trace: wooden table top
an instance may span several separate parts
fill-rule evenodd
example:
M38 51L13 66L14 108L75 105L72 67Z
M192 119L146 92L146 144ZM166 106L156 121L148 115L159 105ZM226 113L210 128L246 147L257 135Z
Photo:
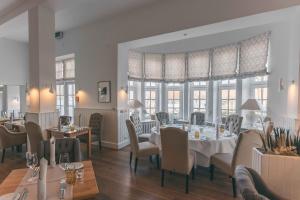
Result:
M92 164L93 163L89 160L90 161L83 161L84 167L84 178L83 183L77 182L76 183L73 188L73 199L80 200L94 198L99 192L99 191L94 171ZM0 196L5 194L14 192L16 190L22 179L25 175L28 169L27 168L25 169L17 169L12 171L5 179L1 184L0 187Z

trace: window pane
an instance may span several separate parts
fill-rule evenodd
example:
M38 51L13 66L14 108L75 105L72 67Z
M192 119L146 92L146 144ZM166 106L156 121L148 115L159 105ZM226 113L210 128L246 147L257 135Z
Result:
M228 101L226 100L222 100L222 109L228 109Z
M168 91L168 99L173 99L173 91Z
M64 74L63 73L63 63L61 62L56 62L56 79L62 79Z
M229 90L229 99L235 99L236 97L236 91L234 90Z
M228 99L228 90L222 90L222 99Z
M194 100L193 103L193 107L198 109L199 107L199 101L198 100Z
M74 78L75 76L75 64L74 59L70 59L70 60L65 61L65 74L66 72L65 77L66 78Z
M174 91L174 99L180 99L180 91Z
M229 103L229 109L231 110L235 110L235 100L230 100Z
M155 99L156 97L156 92L155 91L151 91L151 99Z
M206 91L202 90L201 92L200 90L200 98L202 99L206 99Z
M199 99L200 98L199 95L199 91L197 90L195 91L194 92L194 99Z

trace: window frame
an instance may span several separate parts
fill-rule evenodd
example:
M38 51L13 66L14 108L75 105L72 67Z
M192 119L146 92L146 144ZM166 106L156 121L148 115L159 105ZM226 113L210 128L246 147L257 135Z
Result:
M260 117L263 117L267 115L268 109L268 95L269 91L268 86L268 76L266 75L264 76L258 76L250 78L250 90L251 98L252 98L256 99L262 106L262 102L260 101L266 101L266 105L265 109L260 111L259 111L255 113L262 116ZM259 89L257 88L262 88L260 89L266 88L267 92L267 97L266 99L262 98L262 99L255 98L255 89ZM262 79L260 81L254 80L258 77L261 77ZM261 97L263 97L263 90L261 90ZM263 107L261 108L263 109Z
M189 109L190 113L196 112L194 106L194 93L195 91L199 91L199 94L200 92L201 91L205 91L206 94L205 103L204 113L207 115L208 109L208 91L209 81L194 81L189 83L189 93L190 91L189 100L190 104ZM200 93L199 96L200 96L199 101L199 103L200 109L198 112L204 112L200 110L203 108L201 108L201 100L204 100L201 97ZM199 82L199 85L194 85L195 82ZM205 82L206 83L205 85L201 85L201 82Z
M146 101L149 100L153 100L150 96L150 99L146 99L146 92L149 92L154 91L155 93L155 101L154 114L159 111L160 101L161 86L160 83L156 82L146 81L141 85L143 85L142 89L143 97L144 110L146 111L148 108L146 106ZM146 119L150 117L151 115L151 113L146 113L150 116L149 117L145 116L145 114L143 115ZM148 85L147 87L147 83L150 83L149 87ZM152 108L150 105L150 110L152 110ZM156 85L151 85L154 84Z
M171 118L174 118L173 114L174 112L169 112L169 108L168 101L169 101L168 94L169 91L178 91L180 92L179 107L179 111L177 120L178 119L183 119L184 115L184 83L166 83L165 87L166 92L166 96L165 100L166 110L169 114ZM173 107L173 111L174 111L174 105ZM170 84L174 84L172 85L168 85ZM174 85L175 84L179 84L178 85ZM173 96L174 97L174 93ZM174 100L174 98L172 99Z
M228 79L226 80L219 80L218 83L218 100L217 98L218 104L218 112L220 117L222 118L234 113L237 113L238 109L237 108L237 99L238 101L237 94L237 86L238 82L237 79ZM227 104L228 108L226 109L222 109L222 101L224 100L222 97L222 90L227 90L228 94L227 93L228 98L225 100L227 100ZM235 100L235 106L234 110L230 109L229 107L230 101L232 101ZM230 90L235 90L235 99L231 98L229 98L230 94ZM223 110L227 110L227 114L225 115L222 114L222 112ZM227 83L224 83L224 81L227 81ZM235 80L234 82L230 80ZM234 111L235 112L230 112L230 111Z
M63 108L64 106L64 110L63 112L57 107L62 107L62 104L58 105L57 98L57 92L56 95L56 108L59 111L60 115L67 115L72 117L72 121L74 118L74 110L76 107L76 83L75 85L76 71L75 72L76 67L75 58L73 57L70 57L66 58L57 58L56 60L56 64L59 62L63 63L63 78L60 78L56 79L56 87L57 89L57 85L63 85L64 87L63 95L58 95L60 96L64 96L64 101ZM66 63L72 60L74 63L74 77L65 77L66 73ZM74 93L73 95L69 95L69 85L74 85ZM69 96L73 96L73 107L69 105ZM70 107L72 107L73 108L73 112L70 111ZM56 74L56 65L55 67L55 76Z

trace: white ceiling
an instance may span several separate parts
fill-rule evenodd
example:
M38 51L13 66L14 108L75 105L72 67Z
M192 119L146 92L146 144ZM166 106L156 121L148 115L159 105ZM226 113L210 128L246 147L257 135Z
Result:
M65 31L97 20L101 20L116 15L123 13L128 12L137 8L145 6L159 0L47 0L45 3L49 5L53 9L55 13L56 23L56 31ZM2 37L6 38L25 42L28 41L28 25L27 12L12 19L4 24L0 25L0 38ZM7 9L24 0L0 0L0 12Z

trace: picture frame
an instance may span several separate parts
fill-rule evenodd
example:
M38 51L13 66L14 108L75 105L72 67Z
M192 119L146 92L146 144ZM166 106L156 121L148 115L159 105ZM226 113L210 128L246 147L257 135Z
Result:
M101 103L110 103L111 101L111 81L99 81L97 82L98 98L98 102Z

